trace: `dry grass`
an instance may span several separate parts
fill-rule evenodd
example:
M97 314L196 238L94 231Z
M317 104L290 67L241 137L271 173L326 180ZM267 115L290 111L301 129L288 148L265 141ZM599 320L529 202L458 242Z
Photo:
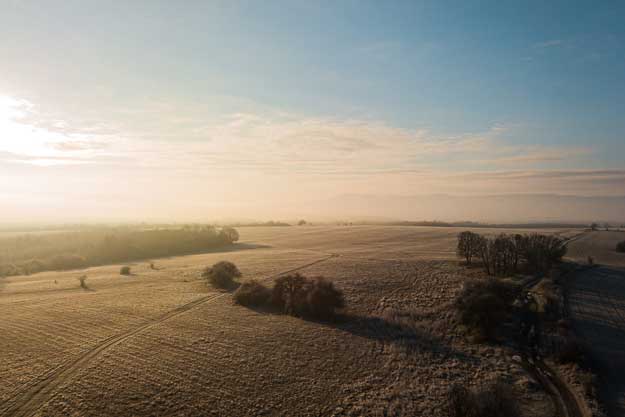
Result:
M0 405L58 366L63 367L110 337L144 326L142 330L103 350L52 390L37 412L41 415L196 415L200 414L231 415L356 415L371 414L443 416L447 390L454 381L472 386L504 376L514 383L526 377L523 370L508 359L513 353L503 347L470 345L455 324L453 302L468 272L454 260L455 230L409 227L311 227L301 228L240 228L242 241L269 246L259 249L159 259L157 271L148 262L131 265L142 280L120 280L118 265L88 269L90 291L84 291L75 283L85 270L6 278L0 292L0 332L6 342L0 345ZM224 258L236 263L244 276L271 282L273 275L320 261L299 271L309 276L325 275L344 291L349 308L342 319L334 323L320 323L238 307L232 303L232 296L206 286L201 276L202 269ZM538 416L552 412L547 396L518 386L518 397L523 408ZM207 297L207 301L162 322L153 321L182 305Z

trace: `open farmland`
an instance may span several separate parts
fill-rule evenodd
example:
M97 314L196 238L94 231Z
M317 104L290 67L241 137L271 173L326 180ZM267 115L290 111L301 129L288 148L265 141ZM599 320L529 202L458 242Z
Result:
M577 329L586 342L589 354L601 376L600 381L602 400L610 416L621 416L625 414L625 378L623 374L625 367L625 254L616 252L615 247L617 242L625 240L625 232L603 231L596 231L585 234L571 243L569 247L570 256L581 264L585 262L588 256L593 256L596 266L577 271L571 279L572 283L569 296L571 315Z
M131 276L119 276L120 265L95 267L77 271L49 272L0 279L0 332L2 339L0 346L0 415L407 415L444 416L444 395L453 382L475 385L502 377L513 385L527 415L552 416L554 411L547 395L534 387L521 367L510 359L514 353L506 347L470 344L456 328L451 305L465 278L482 274L459 266L454 254L456 235L462 229L446 228L367 226L351 227L310 226L281 228L259 227L241 229L240 250L158 259L153 270L147 262L133 263ZM348 306L341 320L333 323L322 323L234 306L230 294L208 287L200 275L203 268L225 258L237 264L245 278L267 279L292 271L329 277L344 291ZM578 230L553 230L544 232L573 236ZM78 278L86 274L86 289L81 288ZM480 233L499 233L504 230L490 229Z

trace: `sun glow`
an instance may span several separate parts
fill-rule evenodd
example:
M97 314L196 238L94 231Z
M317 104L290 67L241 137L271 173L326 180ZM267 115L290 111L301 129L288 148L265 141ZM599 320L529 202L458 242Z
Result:
M0 96L0 152L6 152L15 155L16 159L33 163L41 162L41 158L52 158L59 155L54 148L54 144L66 140L67 136L61 133L51 131L43 127L37 126L36 115L33 111L33 105L27 101L7 96Z

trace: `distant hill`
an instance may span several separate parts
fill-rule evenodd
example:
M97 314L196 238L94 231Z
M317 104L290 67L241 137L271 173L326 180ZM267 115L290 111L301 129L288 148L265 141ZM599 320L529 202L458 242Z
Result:
M599 196L595 197L545 194L526 194L463 196L444 195L440 194L412 196L344 194L320 204L319 214L329 216L334 215L367 218L381 218L401 220L410 219L431 219L444 222L454 222L466 220L487 223L588 223L593 221L625 223L625 196Z

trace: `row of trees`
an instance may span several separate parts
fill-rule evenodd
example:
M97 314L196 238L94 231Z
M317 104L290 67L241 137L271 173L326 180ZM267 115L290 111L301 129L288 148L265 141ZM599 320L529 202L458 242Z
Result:
M566 254L566 247L563 240L553 235L529 234L524 235L518 234L512 235L503 233L494 237L489 238L470 231L464 231L458 235L457 255L465 259L471 265L475 259L479 260L489 275L503 276L519 272L536 273L545 273Z
M239 240L238 231L231 227L216 228L212 226L186 226L182 228L154 229L130 228L117 228L18 236L0 239L0 276L6 276L37 273L42 271L74 269L106 264L169 256L181 255L200 252L231 244Z

